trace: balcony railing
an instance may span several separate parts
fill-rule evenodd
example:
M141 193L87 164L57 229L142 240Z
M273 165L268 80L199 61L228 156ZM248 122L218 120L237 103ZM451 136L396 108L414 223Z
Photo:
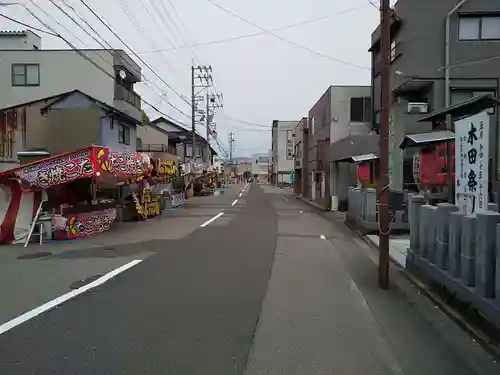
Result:
M166 152L175 155L177 154L176 149L177 148L171 145L159 144L141 144L141 145L137 147L137 151L140 152Z
M115 92L114 99L117 100L123 100L127 102L135 107L140 109L141 107L141 98L138 94L133 91L130 91L124 88L124 87L117 84L116 86L115 84Z

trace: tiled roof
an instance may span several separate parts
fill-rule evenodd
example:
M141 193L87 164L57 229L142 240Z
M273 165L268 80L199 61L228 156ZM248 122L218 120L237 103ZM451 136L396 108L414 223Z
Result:
M26 35L26 31L6 30L0 30L0 35L17 35L22 36Z

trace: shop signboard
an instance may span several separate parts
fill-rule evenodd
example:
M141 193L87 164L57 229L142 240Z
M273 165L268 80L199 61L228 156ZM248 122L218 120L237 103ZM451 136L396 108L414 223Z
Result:
M96 171L93 159L93 148L89 147L72 153L63 154L59 156L41 161L32 163L19 169L15 173L22 183L33 187L46 188L69 182L81 178L91 177Z
M68 215L67 224L67 238L72 239L90 235L104 232L110 229L116 218L116 209L112 208L105 210L79 214L72 214Z
M130 176L138 176L147 172L150 162L146 156L136 152L130 153L121 153L111 152L107 147L95 147L94 154L95 155L94 159L96 166L96 171L110 173L119 177Z
M177 167L174 161L167 161L161 160L159 161L158 170L158 176L161 178L166 178L168 179L173 177L177 175Z
M110 152L107 147L90 146L90 147L67 153L51 157L24 165L1 173L3 175L13 174L18 178L23 185L32 188L49 188L75 180L82 178L88 178L94 175L98 172L110 173L120 178L128 178L141 176L148 172L150 167L150 162L148 158L138 153L120 153Z
M487 211L488 203L488 169L489 147L489 115L485 110L475 115L459 120L455 122L455 135L456 187L455 204L459 207L459 211L466 214L478 212Z

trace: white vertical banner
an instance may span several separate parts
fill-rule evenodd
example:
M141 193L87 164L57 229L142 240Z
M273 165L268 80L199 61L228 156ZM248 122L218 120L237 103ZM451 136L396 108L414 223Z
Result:
M475 115L459 120L455 122L455 176L456 180L455 199L455 203L458 207L460 212L468 214L478 212L487 211L488 207L488 189L489 128L489 115L485 110Z

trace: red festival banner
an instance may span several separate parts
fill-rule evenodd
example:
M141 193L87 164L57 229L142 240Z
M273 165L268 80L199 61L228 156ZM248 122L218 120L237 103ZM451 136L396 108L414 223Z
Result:
M128 178L141 176L148 172L148 161L142 154L134 152L130 153L120 153L110 152L107 147L92 146L87 148L58 155L37 161L9 170L1 172L0 176L5 176L14 175L20 180L22 184L31 188L48 188L82 178L88 178L92 176L97 172L104 173L110 173L119 178Z
M93 159L93 147L89 147L75 152L60 155L31 163L16 169L14 173L21 181L21 183L26 184L32 187L46 188L69 182L80 178L84 178L92 176L96 172ZM8 173L8 170L3 173Z

